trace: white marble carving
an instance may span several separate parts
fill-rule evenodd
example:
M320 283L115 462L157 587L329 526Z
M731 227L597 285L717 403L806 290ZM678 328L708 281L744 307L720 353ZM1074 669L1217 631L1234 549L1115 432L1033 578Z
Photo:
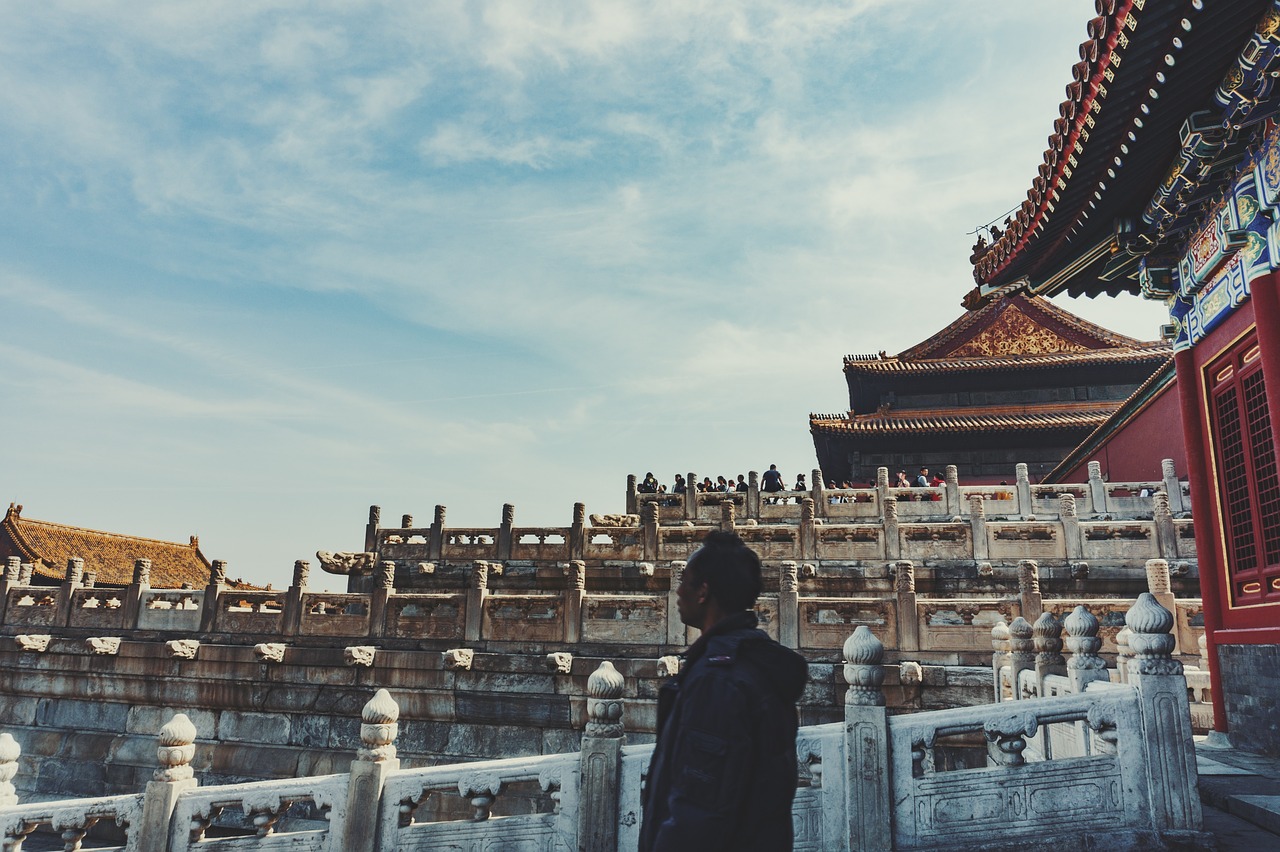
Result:
M94 655L111 656L118 655L121 642L121 637L90 637L85 640L87 649Z
M375 646L347 646L344 650L344 659L347 665L371 667L374 665L374 661L377 649Z
M172 657L183 659L195 659L200 645L200 641L193 639L179 639L166 642L166 646L169 650Z
M258 660L264 662L271 662L278 663L283 662L286 648L287 646L283 643L260 643L254 646L254 653Z
M23 651L42 652L47 650L52 639L52 636L48 634L19 634L14 637L19 649Z
M442 662L445 668L462 671L466 671L471 669L474 658L474 651L470 649L452 649L442 652Z

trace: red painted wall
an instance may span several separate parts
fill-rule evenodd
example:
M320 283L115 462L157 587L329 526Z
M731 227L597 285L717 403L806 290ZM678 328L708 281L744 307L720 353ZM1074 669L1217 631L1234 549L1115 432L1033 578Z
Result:
M1161 479L1162 473L1161 463L1164 458L1173 459L1180 479L1186 479L1188 474L1184 438L1177 389L1176 380L1150 402L1145 409L1105 442L1096 452L1058 481L1066 483L1087 481L1088 475L1088 461L1099 461L1103 478L1111 482L1155 481Z

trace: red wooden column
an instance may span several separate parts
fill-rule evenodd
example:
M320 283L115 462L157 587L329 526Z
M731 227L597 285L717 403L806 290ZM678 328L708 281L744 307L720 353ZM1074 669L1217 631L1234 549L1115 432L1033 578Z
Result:
M1280 448L1280 272L1273 272L1253 281L1250 286L1253 304L1254 318L1268 400L1267 399L1274 445Z
M1206 639L1206 653L1210 669L1215 730L1225 733L1228 729L1221 678L1218 671L1215 634L1222 626L1223 585L1226 581L1225 568L1222 564L1217 532L1216 487L1209 458L1208 425L1203 418L1203 390L1193 351L1186 350L1175 353L1175 364L1191 495Z

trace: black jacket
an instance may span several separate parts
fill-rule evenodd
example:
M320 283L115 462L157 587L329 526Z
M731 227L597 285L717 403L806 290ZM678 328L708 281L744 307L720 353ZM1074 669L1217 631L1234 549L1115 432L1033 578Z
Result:
M710 852L714 850L790 852L793 841L791 808L797 781L795 743L798 723L795 705L808 678L807 664L800 655L779 645L757 628L756 614L742 611L717 623L688 649L684 670L660 688L658 699L658 737L646 780L639 852Z

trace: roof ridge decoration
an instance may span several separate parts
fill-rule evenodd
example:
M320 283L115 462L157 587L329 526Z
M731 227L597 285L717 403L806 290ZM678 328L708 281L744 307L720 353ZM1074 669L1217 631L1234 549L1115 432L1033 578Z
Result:
M17 522L13 528L19 530L21 526L32 525L39 525L53 529L75 533L81 533L104 536L115 539L120 539L187 550L193 550L198 548L198 536L191 536L188 543L177 542L83 527L51 521L29 518L14 513L13 517Z

